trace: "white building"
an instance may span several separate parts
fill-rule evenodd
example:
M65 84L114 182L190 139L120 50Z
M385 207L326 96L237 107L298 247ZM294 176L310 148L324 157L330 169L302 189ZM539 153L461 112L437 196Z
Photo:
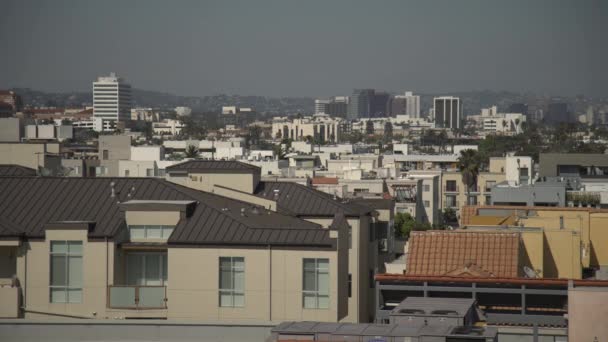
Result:
M131 120L131 86L121 78L111 72L110 76L98 77L97 81L93 82L93 105L94 109L93 116L96 118L101 118L107 120L123 122Z
M154 135L166 136L168 135L172 136L176 136L181 134L182 130L185 126L182 121L178 120L170 119L166 119L160 122L153 122L152 125Z
M328 115L324 114L316 114L316 115L302 118L290 119L283 117L274 118L272 124L272 133L274 138L281 139L288 138L294 140L305 140L309 137L313 139L317 138L323 141L337 142L340 138L342 118L332 118Z
M443 97L435 97L433 101L433 108L435 127L439 128L462 129L462 104L460 98L449 96Z
M397 110L397 108L400 108L399 112L393 112L392 115L406 115L412 118L420 118L420 96L416 95L413 95L413 93L408 91L409 92L405 92L405 95L395 95L393 101L397 100L396 101L399 105L391 109L393 110Z

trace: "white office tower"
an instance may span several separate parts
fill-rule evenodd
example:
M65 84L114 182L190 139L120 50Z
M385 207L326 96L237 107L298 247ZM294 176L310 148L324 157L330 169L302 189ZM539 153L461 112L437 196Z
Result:
M411 118L420 118L420 96L416 95L415 94L414 96L412 92L407 92L405 93L406 105L406 115L407 115Z
M436 97L433 102L434 106L433 107L436 128L441 128L460 129L462 126L462 105L460 99L457 97L445 96L447 97Z
M330 102L330 100L324 99L315 99L315 114L325 114L327 111L327 106Z
M131 86L121 78L115 75L115 73L112 73L108 76L98 77L97 81L93 82L93 114L95 118L100 118L106 121L117 121L122 122L129 121L131 117Z

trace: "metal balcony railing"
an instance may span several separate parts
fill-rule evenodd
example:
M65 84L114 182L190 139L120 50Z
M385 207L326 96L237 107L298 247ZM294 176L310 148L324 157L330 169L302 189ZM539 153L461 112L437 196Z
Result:
M108 307L114 309L164 309L167 307L166 286L140 286L118 285L112 285L108 287Z

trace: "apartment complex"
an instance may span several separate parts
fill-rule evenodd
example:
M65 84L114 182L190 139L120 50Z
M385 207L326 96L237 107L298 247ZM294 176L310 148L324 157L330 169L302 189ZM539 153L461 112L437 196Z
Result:
M290 182L262 181L260 167L233 161L208 161L198 160L184 162L167 168L167 180L191 188L205 191L261 206L271 211L293 216L329 229L334 223L336 213L341 213L349 229L348 257L347 261L348 275L348 314L343 320L354 322L365 322L370 320L373 306L373 275L381 271L378 259L378 235L374 229L379 219L377 213L367 206L351 202L346 202L307 186ZM387 221L385 229L391 228Z
M348 294L349 234L347 217L335 213L325 226L238 200L181 186L155 178L60 178L2 177L0 183L3 192L0 196L2 245L0 249L2 283L11 285L0 287L3 317L51 318L74 317L106 319L149 318L220 321L254 321L313 320L336 322L349 317Z

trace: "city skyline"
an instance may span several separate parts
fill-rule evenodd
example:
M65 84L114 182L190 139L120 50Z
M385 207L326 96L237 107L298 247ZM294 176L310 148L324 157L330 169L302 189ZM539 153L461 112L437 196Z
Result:
M136 88L189 96L202 96L222 93L279 97L289 96L320 97L349 94L353 88L372 88L397 92L412 90L418 93L444 94L480 90L527 92L556 96L585 95L595 97L605 96L608 76L602 67L608 53L602 37L608 25L601 20L608 8L606 3L591 1L582 4L572 1L511 2L507 5L495 2L392 2L347 4L342 2L320 3L266 2L262 5L243 2L180 3L176 6L154 2L139 3L50 2L9 1L0 17L0 44L13 47L2 56L0 88L25 87L51 92L88 91L90 80L113 71L124 77Z

